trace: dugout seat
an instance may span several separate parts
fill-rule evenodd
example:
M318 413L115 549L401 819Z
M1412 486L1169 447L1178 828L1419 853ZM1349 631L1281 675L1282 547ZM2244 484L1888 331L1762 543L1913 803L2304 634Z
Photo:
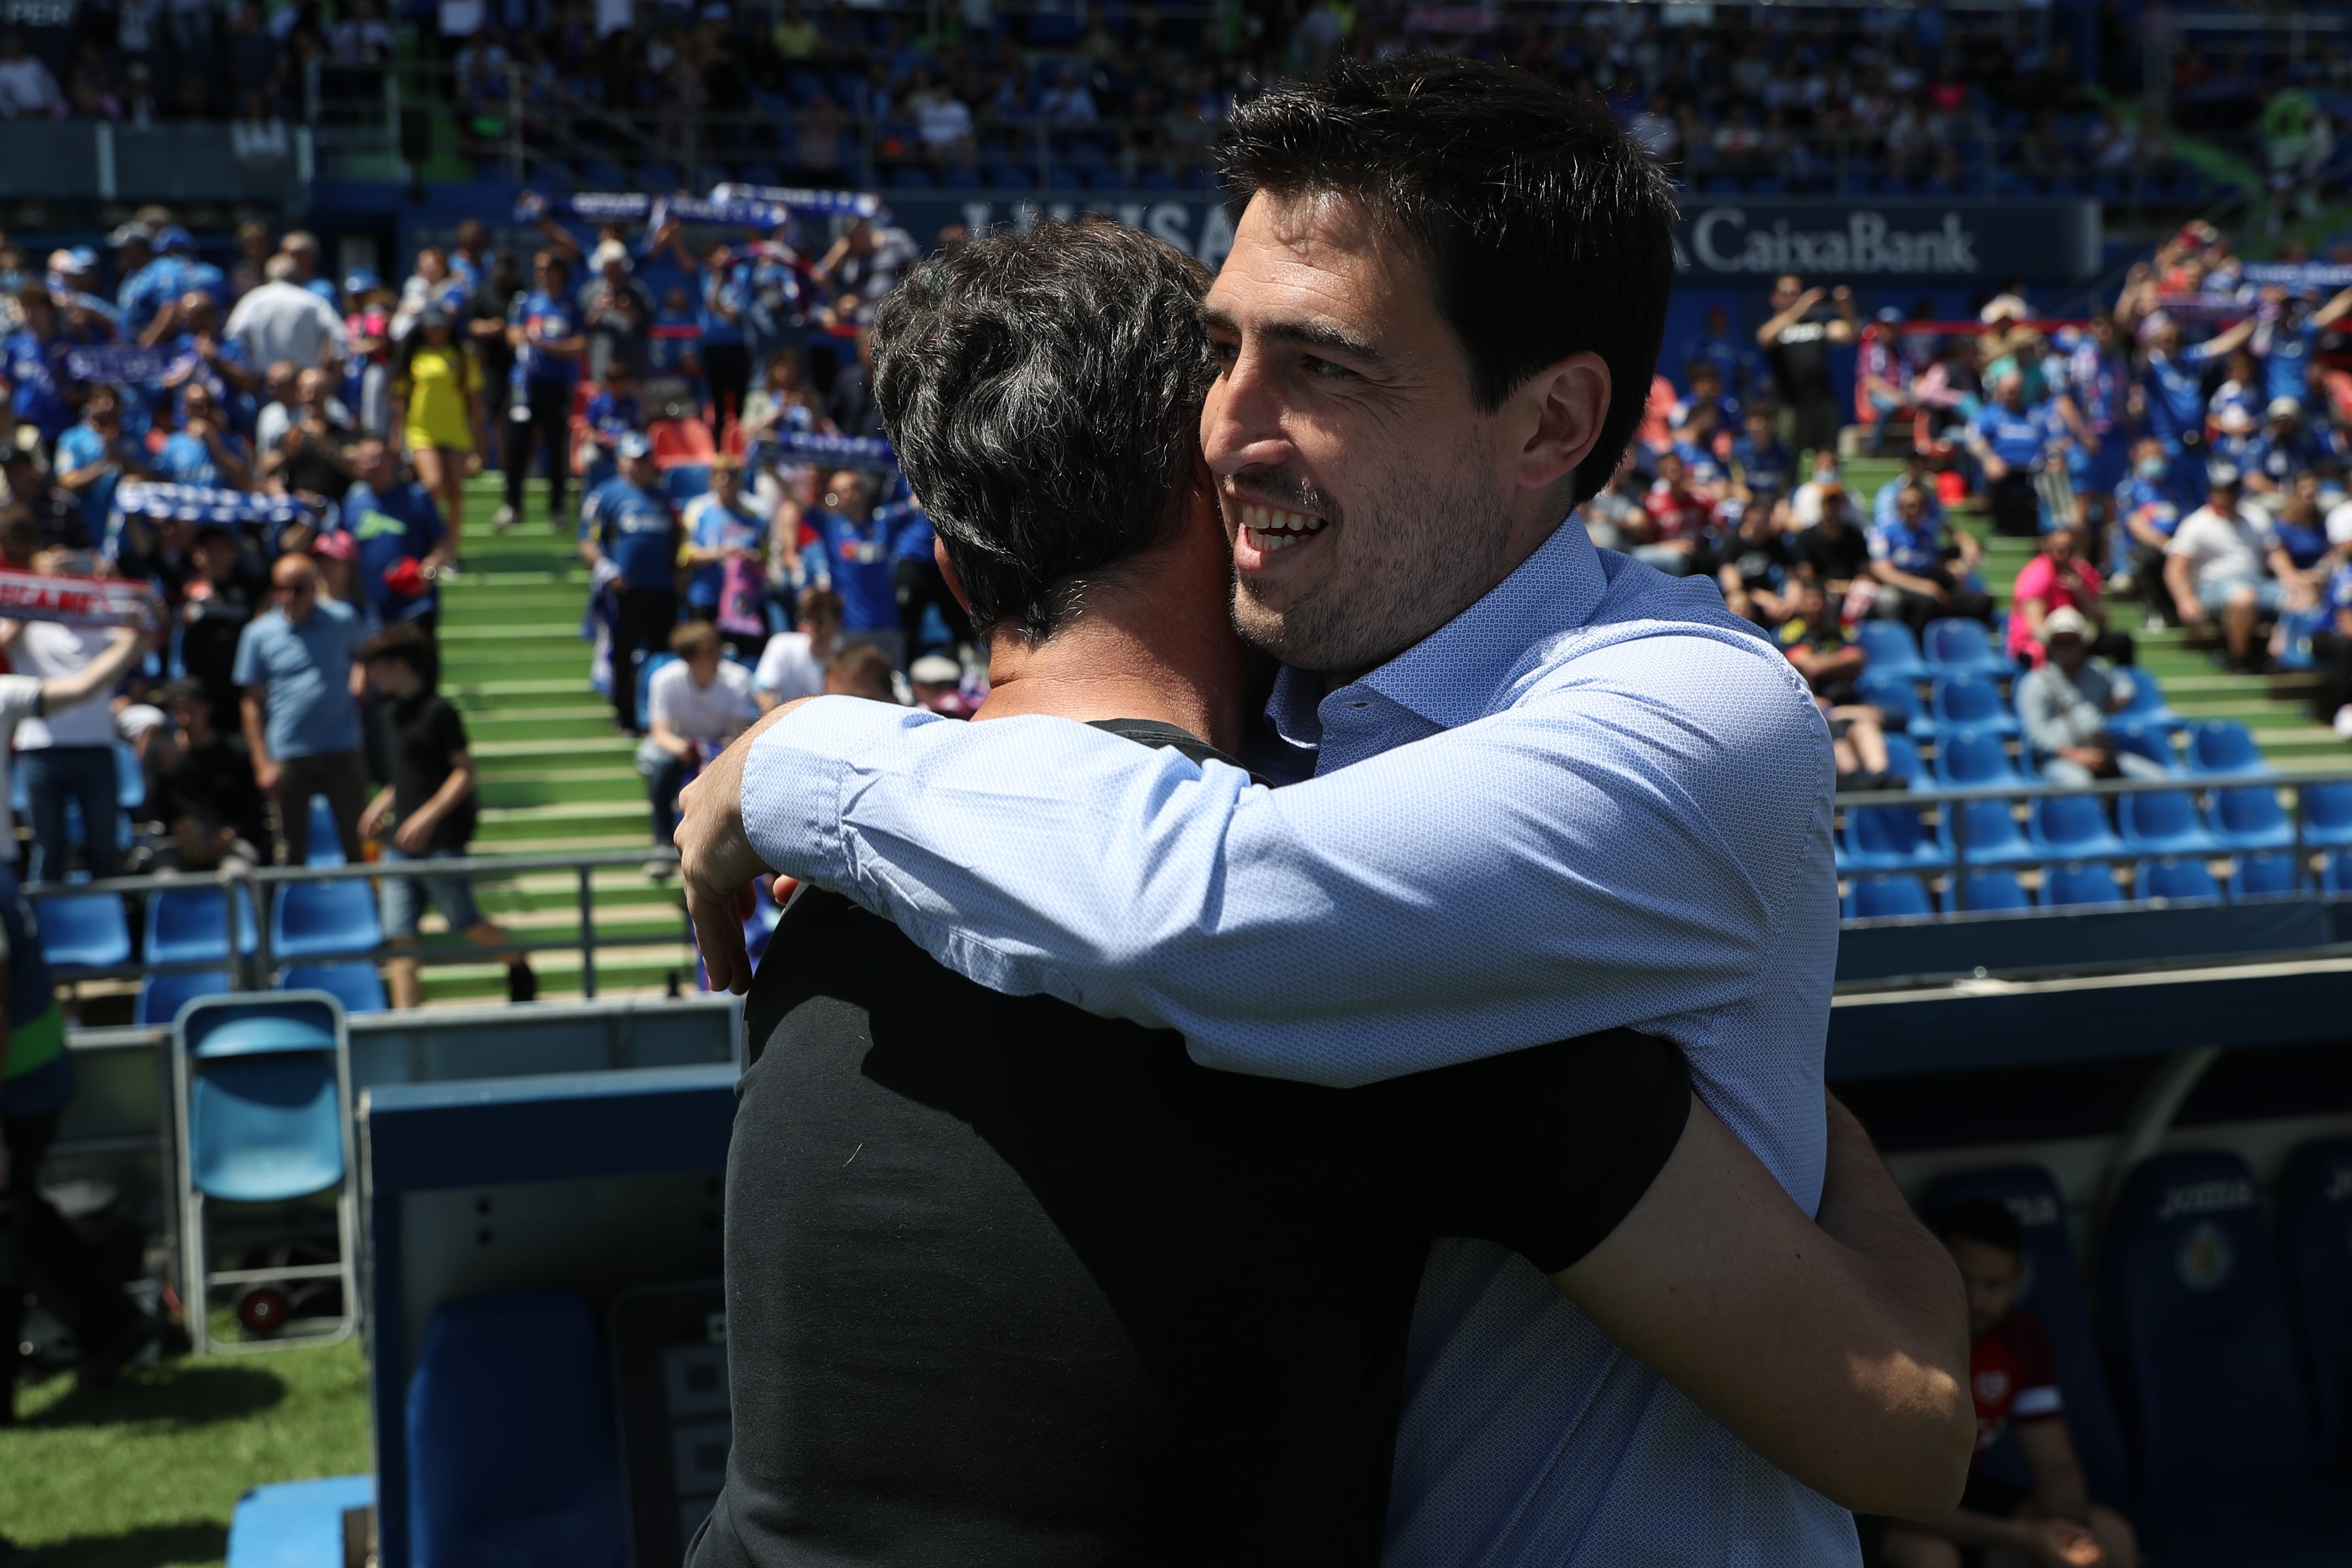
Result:
M1857 878L1853 886L1846 912L1850 918L1863 919L1931 916L1936 910L1926 886L1916 876L1891 874Z
M2258 787L2217 790L2209 810L2209 820L2214 839L2224 848L2234 850L2284 849L2294 845L2294 829L2272 789Z
M1993 679L1980 671L1967 671L1937 676L1931 689L1930 709L1937 731L1973 729L2010 736L2019 733L2020 722L2009 710Z
M1888 756L1888 775L1906 779L1912 789L1927 789L1929 777L1928 769L1920 755L1916 742L1905 735L1890 734L1884 738Z
M1992 791L2019 788L2027 783L2003 750L1999 735L1986 731L1960 730L1939 735L1935 766L1938 786L1947 789L1978 789Z
M1866 668L1855 684L1858 700L1878 710L1885 729L1900 731L1916 740L1932 737L1937 725L1919 700L1914 677L1900 672L1890 674Z
M1840 868L1862 871L1895 871L1934 868L1949 863L1949 858L1932 839L1916 808L1903 806L1849 806L1838 857Z
M2203 858L2167 857L2137 861L2134 875L2134 894L2140 900L2159 899L2171 902L2220 902L2222 890Z
M2027 837L2049 859L2063 859L2118 855L2125 852L2125 844L2109 826L2099 797L2086 794L2036 796L2030 805Z
M139 1025L170 1026L184 1005L197 998L229 993L229 976L221 971L184 971L149 974L142 980L134 1009L134 1022Z
M406 1441L410 1477L410 1544L413 1561L437 1568L624 1568L629 1555L612 1388L604 1346L587 1301L571 1290L462 1297L439 1306L425 1330L407 1393Z
M2188 771L2192 774L2208 777L2255 776L2273 772L2247 727L2233 721L2208 721L2195 725L2189 733L2188 748Z
M2110 868L2104 863L2074 863L2047 868L2040 890L2040 904L2044 908L2097 908L2120 907L2127 902Z
M2352 782L2310 783L2299 786L2300 808L2304 815L2304 837L2307 844L2327 847L2352 846Z
M49 964L102 967L128 964L132 953L131 934L121 895L110 893L58 896L34 901L43 954Z
M290 965L282 973L277 987L281 990L316 990L333 995L341 1003L347 1016L389 1011L388 997L379 972L372 962L348 962Z
M2128 672L2132 689L2122 710L2108 717L2107 726L2112 733L2155 734L2167 737L2188 727L2188 721L2168 705L2156 677L2136 668Z
M2320 1470L2334 1474L2342 1451L2347 1418L2352 1418L2352 1139L2336 1139L2302 1146L2291 1154L2279 1183L2279 1253L2309 1380Z
M2228 878L2228 894L2233 901L2294 895L2301 892L2303 879L2299 858L2291 853L2267 852L2238 856Z
M311 867L340 867L348 863L341 840L341 831L330 804L324 795L313 794L308 802L309 844L306 864Z

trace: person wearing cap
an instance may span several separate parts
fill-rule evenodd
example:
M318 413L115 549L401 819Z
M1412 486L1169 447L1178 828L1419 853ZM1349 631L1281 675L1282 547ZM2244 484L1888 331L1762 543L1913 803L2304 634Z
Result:
M587 369L591 375L601 379L608 367L617 364L632 377L642 373L646 363L647 334L656 310L648 288L635 276L628 246L614 238L599 242L589 258L593 276L580 289L578 304L587 334Z
M446 572L451 551L443 521L425 486L407 480L394 452L384 437L364 436L352 451L359 478L341 501L341 530L355 541L357 585L384 625L414 620L431 632L437 624L437 598L433 579Z
M503 527L520 518L524 505L524 487L534 448L542 453L547 474L550 526L565 531L565 485L570 468L569 421L587 342L568 284L570 264L565 251L544 247L534 254L531 289L515 300L506 330L516 356L511 374L504 469L505 496L498 521Z
M2257 674L2268 660L2256 643L2257 625L2263 616L2276 615L2284 601L2284 579L2294 571L2268 522L2242 501L2241 477L2235 468L2216 463L2210 472L2206 503L2183 519L2167 548L2165 579L2186 626L2198 631L2218 617L2223 633L2226 662L2232 670Z
M614 596L612 639L612 693L618 727L632 734L640 732L636 670L641 660L666 647L679 614L676 578L680 533L676 515L665 494L648 437L633 432L616 443L617 476L591 490L582 510L582 554L593 566L607 562L615 574L610 588Z
M297 263L290 255L273 255L264 263L265 282L240 299L227 318L226 335L241 345L250 363L267 365L284 360L299 368L339 365L346 351L348 333L343 321L332 306L296 281Z
M2303 404L2293 396L2278 396L2266 405L2263 426L2250 433L2242 447L2242 470L2247 489L2259 504L2265 504L2262 498L2281 498L2292 490L2297 476L2312 472L2332 457L2326 434L2305 420Z
M466 481L474 462L474 432L478 422L479 386L475 361L457 337L457 321L436 300L420 310L414 328L399 343L392 389L394 420L424 494L437 498L446 521L446 574L454 576L461 556Z
M969 719L971 710L961 690L963 673L961 666L953 658L935 652L914 659L908 675L917 706L946 718Z
M2162 762L2119 748L2105 721L2127 704L2133 690L2129 676L2113 672L2088 658L2093 625L2080 611L2067 606L2049 613L2040 628L2047 660L2018 679L2015 699L2025 745L2045 781L2058 785L2084 786L2101 777L2162 778L2169 772Z

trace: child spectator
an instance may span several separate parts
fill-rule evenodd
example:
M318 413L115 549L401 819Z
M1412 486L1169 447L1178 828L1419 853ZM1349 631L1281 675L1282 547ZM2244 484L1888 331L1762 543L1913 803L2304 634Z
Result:
M842 624L843 605L841 596L829 588L812 586L803 590L798 601L799 628L771 637L754 673L754 694L762 712L787 701L824 693L826 666L835 655Z
M674 850L678 794L698 773L699 768L759 717L761 710L753 696L751 672L724 657L718 631L707 622L690 620L675 627L667 642L677 659L656 671L648 686L649 734L641 752L641 765L648 776L654 833L657 845ZM667 877L672 865L666 859L648 863L648 873Z
M360 826L363 837L384 835L383 855L388 864L464 858L478 822L476 771L461 716L437 691L437 657L429 635L413 622L385 627L359 650L367 681L387 706L392 782L368 804ZM413 946L417 940L424 903L428 898L450 928L484 945L504 945L510 938L480 912L468 878L383 878L383 901L387 939L394 946ZM415 1008L422 999L416 960L394 958L385 964L388 986L394 1008ZM520 1003L536 999L536 977L523 953L507 955L509 1000Z

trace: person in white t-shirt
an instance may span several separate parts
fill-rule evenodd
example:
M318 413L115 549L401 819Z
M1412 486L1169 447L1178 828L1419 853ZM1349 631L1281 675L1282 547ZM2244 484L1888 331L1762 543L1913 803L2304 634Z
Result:
M2281 609L2287 582L2299 576L2268 522L2241 502L2240 476L2233 468L2217 464L2210 471L2208 502L2181 521L2167 550L2166 582L2186 626L2196 630L2219 616L2232 669L2255 672L2267 658L2256 646L2257 622Z
M660 847L674 849L678 793L698 772L701 765L760 717L750 670L724 658L720 635L709 622L688 621L675 627L668 645L678 658L654 672L647 691L648 736L640 753L640 766L648 778L655 837ZM666 876L671 868L667 859L648 863L648 872Z
M800 629L778 634L769 639L753 676L754 695L762 712L789 700L824 694L826 665L835 650L844 615L841 596L830 588L813 586L803 590L799 600Z
M294 257L281 253L268 259L264 268L267 281L242 298L231 311L225 329L226 337L242 344L251 363L270 366L282 360L300 370L341 364L349 339L344 322L332 306L295 280L299 268Z
M14 730L45 724L89 706L104 711L104 697L144 652L144 639L130 629L95 633L100 644L96 655L68 671L48 674L20 673L0 676L0 738ZM64 841L62 797L54 805L58 820L53 836L40 826L45 815L41 795L32 794L36 830L31 881L62 878ZM0 865L13 864L18 858L5 746L0 746ZM110 714L108 763L107 868L112 869L113 759ZM20 630L49 623L8 623ZM20 672L27 666L20 653L15 658ZM37 747L27 758L40 754Z

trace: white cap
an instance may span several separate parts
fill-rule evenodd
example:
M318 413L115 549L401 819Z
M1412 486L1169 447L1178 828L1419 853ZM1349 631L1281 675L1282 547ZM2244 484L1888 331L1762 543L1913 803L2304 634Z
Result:
M2090 622L2080 611L2071 606L2063 606L2045 616L2041 634L2044 643L2063 636L2073 636L2087 641L2091 635Z
M2327 513L2325 525L2327 540L2332 547L2352 544L2352 500L2347 500L2336 506Z
M2271 400L2266 408L2266 417L2272 420L2301 418L2303 408L2300 400L2290 395L2281 395Z
M591 257L591 265L599 270L610 262L617 260L627 266L631 263L630 254L625 245L619 241L608 239L602 242L596 247Z
M908 672L911 679L920 684L944 684L959 682L962 676L961 667L955 659L938 654L929 654L914 660Z

